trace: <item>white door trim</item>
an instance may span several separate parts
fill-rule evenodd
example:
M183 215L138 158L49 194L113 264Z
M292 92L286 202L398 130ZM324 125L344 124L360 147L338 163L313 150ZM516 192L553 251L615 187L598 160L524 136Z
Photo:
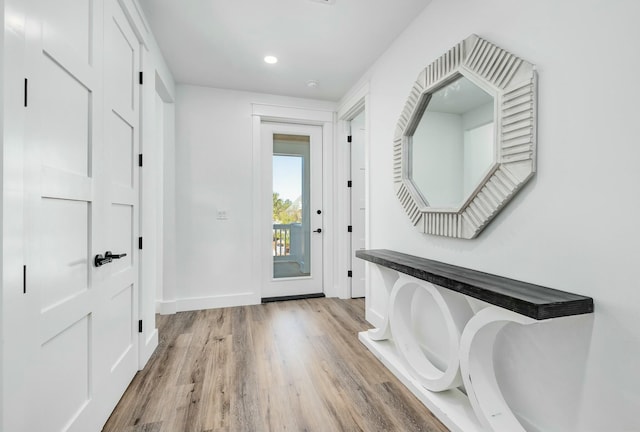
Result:
M144 241L144 249L138 251L140 256L139 287L140 298L139 305L139 318L143 321L142 332L138 333L139 339L139 369L142 370L153 353L159 342L159 335L155 320L156 307L158 292L163 293L163 277L165 268L163 264L164 251L164 198L165 194L164 173L164 150L171 137L166 134L167 123L174 120L165 113L169 110L166 105L174 104L174 100L164 80L157 69L149 52L141 50L142 70L145 76L144 84L140 86L142 111L141 118L140 153L144 155L144 166L139 170L140 180L140 209L139 232ZM158 109L162 113L158 117Z
M335 249L335 240L334 201L330 191L334 191L333 170L333 144L335 113L331 111L286 106L252 103L252 128L253 132L252 141L253 159L252 168L252 224L253 240L251 256L252 281L254 287L259 287L255 299L258 304L262 295L264 282L262 277L263 259L261 252L262 214L261 210L263 167L262 161L264 156L261 147L261 122L268 121L283 123L317 125L322 127L322 143L323 195L324 231L323 243L323 270L324 292L327 297L338 296L332 283L334 270L332 254Z
M335 195L339 211L336 217L340 226L348 226L350 218L350 199L349 192L346 186L350 172L350 149L346 144L350 129L350 123L361 111L365 110L365 141L364 145L365 153L365 236L366 248L370 248L370 214L369 210L370 196L370 133L370 106L369 85L368 81L351 94L340 106L337 113L338 123L336 143L338 143L336 153L335 174L338 185ZM351 264L350 253L350 238L346 230L339 230L336 240L337 252L335 256L336 264L336 281L337 291L340 298L351 298L350 282L346 276ZM367 263L366 268L365 298L369 298L370 286L370 267ZM366 313L366 319L370 321L368 307Z

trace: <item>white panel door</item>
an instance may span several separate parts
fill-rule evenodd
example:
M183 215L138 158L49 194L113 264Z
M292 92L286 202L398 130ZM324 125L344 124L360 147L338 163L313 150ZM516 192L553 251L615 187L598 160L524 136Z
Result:
M108 382L107 404L115 405L138 369L138 251L138 219L139 181L138 163L139 145L139 108L140 88L138 82L140 65L139 43L117 0L105 0L104 40L104 133L103 158L105 195L101 201L106 220L102 231L105 235L103 255L106 251L121 257L104 266L105 277L103 285L103 313L99 337L104 346L104 355L100 360L102 373L101 378Z
M26 430L94 430L99 426L94 419L96 387L95 358L100 355L95 342L95 332L100 306L100 275L93 271L92 255L101 237L97 229L103 223L97 210L99 191L99 161L97 153L101 145L101 59L94 54L101 51L102 7L92 0L65 0L61 3L33 0L28 21L28 100L25 117L26 131L25 179L26 191L26 297L30 298L36 311L35 340L26 335L27 344L34 343L33 379L27 401L38 415L17 417L10 425L20 425Z
M137 370L137 271L136 240L137 174L133 162L137 156L138 134L138 92L136 82L139 55L137 42L116 0L32 0L29 18L28 59L28 102L25 113L26 135L25 151L26 285L25 298L31 302L35 320L31 325L33 340L26 334L23 357L32 364L32 377L24 382L28 390L24 399L30 411L11 413L7 423L17 430L50 431L96 431L100 429ZM94 257L107 251L127 256L99 267L94 265Z
M351 194L351 224L352 228L351 241L351 260L352 264L351 293L352 298L365 297L365 263L362 259L355 258L355 252L366 248L365 237L365 154L365 114L363 110L351 122L351 174L352 186L350 190Z

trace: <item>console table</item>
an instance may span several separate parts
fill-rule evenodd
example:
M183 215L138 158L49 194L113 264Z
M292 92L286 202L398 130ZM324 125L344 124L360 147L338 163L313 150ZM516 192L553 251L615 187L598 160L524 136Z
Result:
M548 323L566 316L593 313L593 299L588 297L523 282L393 251L381 249L356 251L356 257L376 264L382 275L389 299L387 314L383 326L359 334L359 339L388 368L451 430L463 432L489 431L500 432L526 432L503 398L496 380L493 358L495 340L501 329L510 322L525 325ZM446 367L437 368L425 354L412 322L412 303L414 295L420 290L427 293L444 316L448 345L448 357ZM482 300L487 305L474 311L466 297ZM464 385L465 393L459 389Z

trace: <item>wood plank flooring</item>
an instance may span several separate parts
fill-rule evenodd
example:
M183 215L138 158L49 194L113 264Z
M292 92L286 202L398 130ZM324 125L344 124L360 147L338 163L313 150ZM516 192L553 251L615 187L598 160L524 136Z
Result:
M357 333L371 327L364 321L364 300L345 300L321 298L242 307L207 310L158 317L160 344L145 369L137 374L104 427L103 432L228 432L293 431L326 432L361 431L442 432L449 431L357 340Z

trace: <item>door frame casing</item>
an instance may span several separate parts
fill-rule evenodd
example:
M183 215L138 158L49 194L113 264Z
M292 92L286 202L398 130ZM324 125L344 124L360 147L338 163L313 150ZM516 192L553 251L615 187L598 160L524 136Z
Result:
M143 165L138 171L140 178L140 200L139 234L143 239L143 249L138 249L139 261L139 319L143 321L142 330L139 334L139 367L141 371L159 344L159 335L155 320L157 297L157 292L163 290L163 269L162 260L165 253L164 247L164 154L167 105L173 104L174 100L163 78L158 72L148 52L144 51L142 57L142 71L148 76L144 85L140 86L142 113L141 117L140 154L143 154ZM157 109L162 111L162 122L158 124Z
M258 291L254 293L255 304L260 302L266 281L262 274L264 255L262 251L263 244L262 240L266 234L264 230L262 204L263 192L262 183L265 171L264 164L264 149L261 138L261 128L263 122L274 122L286 124L298 124L322 127L322 187L323 191L322 204L322 211L325 216L323 220L323 292L329 297L338 295L332 283L334 268L331 252L335 250L334 213L334 201L328 191L334 191L333 170L333 147L335 112L327 110L311 109L270 104L252 103L252 150L253 154L252 179L253 192L252 201L252 224L253 240L251 258L251 268L259 271L252 272L253 286L258 287Z
M364 198L365 178L366 172L360 172L364 167L364 147L366 139L365 126L366 111L363 106L348 123L349 127L348 132L352 139L346 143L349 151L348 173L351 184L348 188L348 204L350 208L346 215L350 215L348 226L352 227L349 233L349 244L347 266L350 262L351 277L348 277L349 293L350 298L363 298L365 294L365 281L366 261L355 258L355 251L366 248L359 242L364 240L365 221L364 214L366 207L362 209L360 205L366 204ZM357 118L361 123L355 124ZM355 126L361 130L356 130ZM357 161L361 162L356 165Z
M338 123L336 142L338 143L336 154L336 171L335 175L338 186L335 192L336 199L338 203L338 211L336 217L340 226L348 226L350 222L351 201L347 182L350 178L350 146L346 145L350 130L350 123L360 112L364 111L365 121L365 134L364 151L365 173L365 240L366 248L370 248L370 214L369 210L370 196L370 160L369 156L370 142L369 134L370 124L370 106L369 83L365 82L340 104L337 115ZM338 235L336 240L337 252L334 257L337 274L336 281L337 290L340 298L351 298L351 285L347 273L351 268L351 260L350 253L351 249L350 234L346 230L338 230ZM371 273L368 263L365 267L365 299L369 298ZM370 310L366 307L366 318L370 323L376 317L370 317Z

